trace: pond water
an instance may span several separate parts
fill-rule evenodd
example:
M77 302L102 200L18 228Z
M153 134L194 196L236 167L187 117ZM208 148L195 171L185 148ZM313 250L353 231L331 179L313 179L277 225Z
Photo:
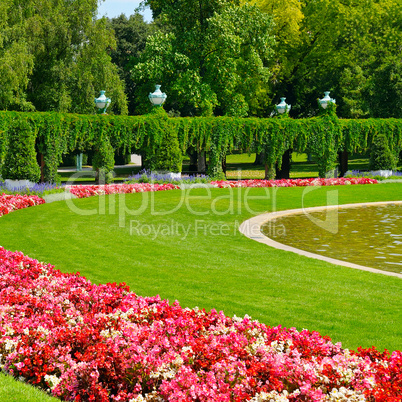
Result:
M300 249L332 258L382 270L402 273L402 204L388 204L379 206L364 206L356 208L347 208L330 211L314 212L307 214L291 215L278 218L263 225L262 232L267 236L278 242Z

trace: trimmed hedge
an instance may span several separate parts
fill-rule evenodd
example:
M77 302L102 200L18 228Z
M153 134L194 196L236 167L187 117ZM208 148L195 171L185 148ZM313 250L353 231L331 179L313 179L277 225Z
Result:
M45 164L44 177L45 181L55 181L58 167L63 155L73 151L82 152L95 152L97 167L107 174L112 164L111 147L121 153L140 153L153 165L160 149L168 146L175 150L177 157L177 141L182 154L190 148L199 152L206 151L209 155L208 173L212 176L219 176L222 171L222 159L234 149L246 152L263 152L269 169L281 164L282 155L289 147L298 152L310 152L315 153L321 176L336 165L337 153L341 151L356 152L370 149L376 136L380 133L386 136L390 152L396 159L402 149L402 119L339 120L331 110L317 117L306 119L292 119L286 116L265 119L257 118L216 117L169 118L163 112L140 116L83 115L54 113L42 113L0 112L0 164L7 151L7 139L11 122L24 120L32 127L31 131L38 151L43 154Z
M16 119L9 124L7 132L7 142L4 147L5 151L4 162L2 166L1 173L2 179L21 180L26 179L36 183L40 178L40 168L36 161L35 142L35 138L32 126L25 120L21 119L20 120Z
M369 168L374 171L381 170L395 170L397 166L398 158L391 151L388 143L389 141L387 137L384 133L379 133L374 136L370 154Z

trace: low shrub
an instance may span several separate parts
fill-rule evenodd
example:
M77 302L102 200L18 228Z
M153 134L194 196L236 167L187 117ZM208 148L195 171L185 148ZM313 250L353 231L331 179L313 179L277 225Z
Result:
M343 177L348 178L360 178L362 177L374 179L378 181L391 180L402 180L402 172L397 171L393 171L391 175L389 176L382 176L375 174L374 175L372 171L367 172L363 171L354 170L348 173Z
M154 171L180 173L182 169L183 156L183 152L180 146L177 131L175 126L171 124L167 114L163 108L154 108L149 115L148 129L150 134L148 145L143 150L143 163L145 168Z
M65 191L65 189L54 183L37 183L30 188L26 187L19 187L7 188L3 182L0 182L0 193L10 194L33 195L41 196L50 194L55 193L61 193Z
M35 141L35 135L31 126L26 120L15 119L10 125L8 129L8 145L1 171L1 175L3 179L20 180L29 180L32 182L38 182L40 178L40 168L36 160Z
M92 162L93 168L96 172L96 182L102 184L106 183L110 183L113 179L113 171L115 162L114 159L114 150L111 145L110 140L106 137L101 137L98 141L94 148L95 148L94 154Z
M388 139L386 135L382 133L378 133L373 139L370 155L369 164L369 169L374 170L395 170L397 166L398 161L398 157L393 154L388 144Z

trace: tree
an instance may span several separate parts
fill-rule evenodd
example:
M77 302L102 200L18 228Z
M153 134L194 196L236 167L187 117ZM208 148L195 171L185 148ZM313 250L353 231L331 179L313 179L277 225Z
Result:
M342 117L385 117L396 116L401 110L392 106L383 92L384 87L400 105L400 93L397 89L400 85L400 60L402 37L402 6L399 0L369 0L364 2L353 0L318 0L303 2L301 10L304 17L301 24L301 42L288 55L289 68L283 70L284 92L293 106L291 110L299 116L310 116L318 113L315 100L326 90L330 90L339 105L339 112Z
M127 109L124 91L124 86L119 78L116 67L112 63L107 51L115 46L113 31L107 28L105 19L96 20L97 0L82 0L78 1L62 0L44 0L40 2L32 0L5 0L0 7L0 13L5 16L0 44L0 59L5 60L5 67L0 67L0 71L7 70L4 76L8 83L6 95L2 95L0 107L24 110L30 107L42 111L54 110L64 112L92 113L94 109L94 95L98 95L100 89L107 90L114 101L110 110L121 113L126 113Z
M272 75L264 95L269 103L277 102L281 96L287 96L284 82L289 75L293 67L293 60L292 55L296 53L301 44L302 24L304 16L302 10L302 2L298 0L289 0L285 1L277 0L241 0L241 4L252 3L259 7L261 11L273 17L274 23L272 33L276 39L273 47L274 55L268 66Z
M71 69L71 78L68 82L68 88L70 92L73 103L70 111L78 113L84 113L91 114L94 110L94 93L97 98L100 90L106 90L107 95L112 101L107 113L127 114L127 98L125 92L124 82L120 77L118 71L118 67L112 63L109 53L115 45L113 33L107 27L107 21L103 18L92 25L88 33L88 39L80 48L79 52L75 57Z
M32 105L27 101L25 92L33 66L33 56L30 54L28 44L23 34L25 25L22 10L13 8L15 7L13 0L2 0L0 3L0 97L0 109L32 110Z
M369 163L369 168L374 171L379 170L392 170L396 169L398 159L397 155L394 155L390 149L387 136L383 133L378 133L374 136L371 148Z
M351 98L368 117L402 117L402 59L401 55L402 47L402 3L397 0L376 1L372 0L358 5L354 24L349 24L353 29L345 33L345 40L351 36L351 31L360 33L352 40L348 40L348 47L349 53L345 59L344 67L351 72L350 76L355 84L342 88L343 82L338 83L339 91L342 95L341 104L345 102L347 107ZM344 117L353 117L353 109L349 114L345 113ZM358 92L358 99L355 98ZM344 76L341 71L340 75Z
M272 52L273 39L271 35L272 18L263 13L255 6L248 5L238 6L236 1L220 0L201 2L194 0L161 1L150 0L146 2L151 6L154 16L159 16L167 27L165 31L161 30L150 37L138 63L133 68L133 78L143 86L143 98L146 103L146 93L153 90L154 83L162 84L164 89L168 94L166 108L180 111L182 115L234 115L243 116L256 113L261 103L260 93L268 81L269 73L266 64ZM144 102L143 111L147 110L147 106Z
M1 174L4 179L19 180L29 180L35 183L39 181L40 177L40 168L36 161L35 142L35 135L30 124L22 120L16 120L10 124L8 132L8 145L1 171Z
M125 84L125 90L127 97L129 114L136 114L138 109L137 83L131 77L131 69L138 59L140 54L145 48L147 38L157 29L156 24L145 22L142 15L136 13L128 18L123 14L116 18L108 20L108 24L114 30L116 41L116 47L110 53L112 61L118 68L119 75Z

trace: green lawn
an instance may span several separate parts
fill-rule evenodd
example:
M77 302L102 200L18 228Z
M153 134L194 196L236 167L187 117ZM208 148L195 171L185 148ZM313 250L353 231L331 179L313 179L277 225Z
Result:
M186 192L176 191L90 198L73 201L75 212L64 201L15 212L0 218L0 244L11 250L20 250L32 257L54 264L60 269L67 272L79 271L94 282L127 282L135 293L146 296L158 294L172 301L176 299L184 306L223 309L226 314L249 315L270 325L292 326L317 330L350 348L375 345L380 348L399 349L402 341L402 322L400 312L402 283L400 279L343 268L267 247L241 236L235 228L246 218L270 210L300 207L305 188L281 188L273 189L213 190L195 189ZM389 184L319 188L304 196L305 207L325 204L327 191L337 191L340 203L385 200L401 200L402 184ZM122 213L119 203L126 206L132 215Z
M359 346L393 350L402 348L402 279L342 267L271 248L242 236L237 230L238 225L247 218L268 211L301 207L302 199L305 206L325 205L328 191L338 195L339 203L347 203L402 199L402 183L385 183L376 185L327 187L317 188L307 193L305 188L253 189L200 189L95 197L67 202L57 202L14 212L0 218L0 244L11 251L20 250L31 257L50 263L65 272L79 272L96 283L126 282L135 293L144 296L158 295L171 301L178 300L183 306L222 310L229 316L248 314L266 324L315 330L348 348L355 349ZM41 401L40 397L31 399L24 396L20 401ZM4 381L0 376L0 392Z
M59 399L51 397L44 392L22 382L17 381L13 377L0 373L0 400L6 402L55 402L59 401Z
M255 153L249 155L235 153L226 157L227 167L226 179L263 179L265 174L265 167L262 165L254 165ZM292 155L292 161L290 174L290 178L299 178L318 177L318 169L317 164L313 161L308 161L306 153L299 154L295 152ZM349 155L349 170L368 170L368 155ZM129 176L138 173L142 168L137 165L131 165L133 166L116 167L114 171L115 175L115 180L119 181L123 180ZM94 182L94 172L86 172L83 176L79 178L79 182ZM66 181L76 172L69 172L61 171L60 174L62 182ZM183 162L183 171L188 171L190 159L186 157Z
M227 170L226 175L228 179L235 179L239 178L246 179L264 179L265 173L265 167L262 165L254 165L255 158L255 154L247 155L249 154L233 154L227 156L226 160L227 166ZM290 178L318 177L318 169L316 163L307 161L307 154L302 154L292 153L292 161L290 174Z
M115 175L114 180L121 181L132 175L137 174L141 169L141 167L137 165L126 165L128 166L115 167L114 171ZM95 181L95 172L90 170L90 171L87 170L79 172L79 176L76 180L80 182L91 184ZM60 178L63 183L67 182L70 178L76 174L75 167L70 167L70 170L74 171L68 171L59 170L58 174L59 174ZM91 166L83 166L86 168L91 168Z
M255 154L233 154L227 156L227 171L226 175L228 179L238 178L239 176L244 179L263 179L265 174L265 169L263 165L254 165L255 158ZM290 174L290 178L301 178L318 177L318 169L317 164L313 161L308 161L307 154L293 152ZM368 170L368 155L351 154L349 157L349 170Z

